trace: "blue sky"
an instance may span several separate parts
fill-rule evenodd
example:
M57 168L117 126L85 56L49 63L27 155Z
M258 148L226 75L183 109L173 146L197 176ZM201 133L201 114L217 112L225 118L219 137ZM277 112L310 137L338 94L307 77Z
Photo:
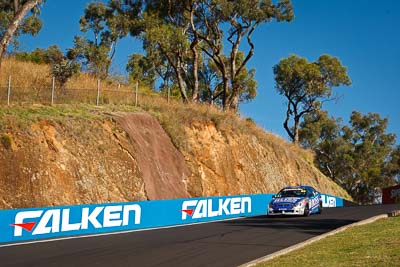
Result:
M335 117L343 117L347 122L352 110L357 110L363 113L374 112L390 119L388 131L396 134L400 138L400 34L400 0L337 0L333 1L313 0L293 0L295 17L292 23L277 23L265 24L258 28L254 34L255 54L248 66L256 69L256 77L259 87L258 97L252 102L242 105L240 109L243 116L252 117L262 128L288 138L282 126L285 114L285 100L275 92L272 68L281 59L295 53L312 61L324 53L338 57L347 68L353 84L349 87L334 88L334 91L341 96L339 102L329 103L324 106ZM23 36L21 50L31 50L37 47L45 48L56 43L64 50L72 46L73 35L79 34L79 19L88 0L62 1L48 0L42 8L43 28L39 35L35 37ZM116 72L123 73L128 55L141 49L141 43L130 37L120 42L113 67Z

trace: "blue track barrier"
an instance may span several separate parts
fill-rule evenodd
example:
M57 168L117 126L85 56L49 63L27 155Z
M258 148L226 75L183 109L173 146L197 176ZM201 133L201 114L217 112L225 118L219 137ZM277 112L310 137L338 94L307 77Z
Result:
M20 241L61 237L66 236L85 235L153 228L221 220L266 214L268 204L272 198L272 194L260 194L256 195L244 195L217 197L182 199L100 204L52 207L6 210L0 210L0 243L10 243ZM343 200L333 196L323 195L324 207L343 206Z

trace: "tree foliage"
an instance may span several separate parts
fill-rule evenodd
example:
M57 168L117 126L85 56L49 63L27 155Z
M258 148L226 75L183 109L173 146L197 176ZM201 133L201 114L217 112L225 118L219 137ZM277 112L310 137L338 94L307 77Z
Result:
M151 88L153 88L155 84L156 78L156 69L155 71L156 66L154 66L152 61L147 57L140 54L134 54L129 57L126 69L129 74L130 81L136 81Z
M2 60L12 39L14 39L14 43L17 44L18 36L22 34L27 34L36 35L40 30L42 26L42 21L38 18L39 10L38 5L43 2L40 0L1 0L0 5L0 69ZM28 12L30 15L27 16Z
M252 40L252 35L256 28L263 23L289 21L293 20L293 12L290 0L280 0L274 3L270 0L240 0L236 1L216 0L179 1L175 0L147 0L144 5L140 26L142 31L139 35L143 42L143 47L149 59L159 58L157 66L166 71L156 72L158 77L172 81L178 85L181 97L185 101L217 103L224 109L238 110L238 104L243 101L249 101L256 96L257 85L254 79L255 69L249 70L245 67L254 54L255 45ZM224 48L223 43L229 44L228 48ZM247 43L241 47L244 39ZM160 76L160 72L169 75ZM248 47L247 51L242 47Z
M68 50L68 58L79 62L86 71L93 74L99 78L107 78L111 65L117 49L118 41L129 33L137 34L137 16L141 9L141 1L110 0L107 4L102 2L92 2L88 4L84 11L84 15L80 18L80 23L81 31L87 36L75 36L74 41L74 47Z
M395 147L395 134L386 133L388 120L386 118L382 119L378 114L370 113L364 115L357 111L353 111L350 118L349 125L342 125L341 119L336 119L329 117L326 111L317 111L306 115L304 120L301 124L300 131L300 140L302 145L315 151L316 155L316 163L319 169L333 180L343 186L352 196L357 202L364 203L372 203L372 193L376 187L386 187L394 184L396 179L400 173L400 156L399 147Z
M283 125L289 136L294 143L298 145L299 137L298 131L300 122L304 115L314 112L322 107L323 102L332 100L332 88L343 85L350 85L351 81L347 74L347 70L338 59L327 55L320 56L318 60L314 62L308 62L307 59L299 57L295 55L292 55L287 58L281 60L273 69L277 92L286 98L287 104L286 118ZM292 120L292 126L288 125L290 120Z
M56 45L53 45L46 49L37 48L31 52L17 52L13 54L17 60L24 61L32 62L38 64L48 64L50 65L61 62L64 57L64 55L60 48Z
M79 72L79 66L76 62L72 61L65 57L64 56L61 60L53 64L52 65L52 74L56 81L60 87L64 87L65 84L71 77Z
M53 45L46 49L42 49L38 48L29 53L30 52L18 52L13 54L17 60L24 61L32 62L38 64L46 64L51 66L51 73L55 79L59 86L63 86L68 80L70 78L79 71L79 65L74 61L68 59L57 45Z

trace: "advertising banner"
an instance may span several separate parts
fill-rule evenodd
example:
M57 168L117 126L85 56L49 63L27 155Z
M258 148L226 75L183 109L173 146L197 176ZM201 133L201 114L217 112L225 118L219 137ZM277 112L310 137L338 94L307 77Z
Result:
M85 205L53 207L7 210L0 210L0 242L9 242L66 236L96 234L119 231L124 231L203 222L258 215L266 213L267 204L271 199L271 195L247 195L219 197L149 201L92 205Z
M0 243L9 243L29 240L53 238L66 236L85 235L153 228L230 219L234 218L261 215L266 215L268 204L272 198L272 194L260 194L256 195L244 195L202 198L181 199L119 203L50 207L7 210L0 210ZM343 206L343 199L328 195L322 195L323 207L334 207Z

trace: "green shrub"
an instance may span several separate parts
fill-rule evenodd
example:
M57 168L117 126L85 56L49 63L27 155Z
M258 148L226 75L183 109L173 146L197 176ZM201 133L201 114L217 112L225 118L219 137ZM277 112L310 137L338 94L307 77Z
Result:
M6 134L4 134L0 137L0 141L2 144L7 150L10 149L12 144L12 140L10 136Z

